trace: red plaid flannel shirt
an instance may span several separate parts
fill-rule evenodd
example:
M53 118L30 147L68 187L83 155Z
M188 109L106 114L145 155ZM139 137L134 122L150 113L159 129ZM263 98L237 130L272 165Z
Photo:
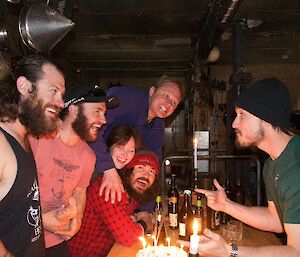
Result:
M125 246L129 246L138 241L139 236L143 235L143 229L141 225L132 221L131 216L138 205L136 201L130 201L127 193L123 193L121 202L117 202L113 204L109 201L105 202L103 196L99 197L99 189L102 182L102 177L97 177L91 184L88 189L87 198L87 202L80 230L68 243L72 257L106 257L115 242L119 243Z

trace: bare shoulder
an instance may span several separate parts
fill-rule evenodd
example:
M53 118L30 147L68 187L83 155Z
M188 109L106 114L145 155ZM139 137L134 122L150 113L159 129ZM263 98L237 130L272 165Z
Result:
M3 133L0 130L0 184L0 202L8 192L11 187L12 186L16 176L17 168L17 164L16 157L9 143Z

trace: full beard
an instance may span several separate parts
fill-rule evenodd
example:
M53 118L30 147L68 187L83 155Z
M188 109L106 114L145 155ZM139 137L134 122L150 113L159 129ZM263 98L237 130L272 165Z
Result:
M36 137L50 134L56 131L57 127L57 122L59 118L59 114L60 108L56 106L48 104L44 105L41 100L33 100L32 97L24 100L20 107L20 112L18 117L22 125L27 129L28 133ZM56 110L58 114L53 117L47 117L45 114L48 107Z
M132 171L125 169L125 171L122 177L124 187L130 198L140 203L148 202L149 201L154 200L156 195L158 191L158 182L156 178L154 182L148 189L147 189L141 193L141 192L136 191L132 186L130 180L131 182L131 173Z
M83 111L81 107L79 107L78 115L75 121L72 123L72 127L73 129L80 138L84 141L95 141L96 139L95 137L90 134L90 128L88 124L87 119L83 113Z

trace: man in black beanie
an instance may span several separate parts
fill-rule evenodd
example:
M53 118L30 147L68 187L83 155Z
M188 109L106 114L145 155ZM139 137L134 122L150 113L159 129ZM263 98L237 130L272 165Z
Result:
M289 126L290 114L292 109L287 88L282 82L275 78L270 78L258 81L243 91L238 97L235 105L237 115L232 125L236 134L236 146L241 148L255 146L267 153L269 156L264 165L263 173L267 196L268 203L267 207L258 206L254 207L243 206L228 199L224 190L215 179L214 181L217 191L213 191L198 189L195 191L205 194L208 200L208 205L215 210L225 212L247 224L261 230L269 231L280 233L285 231L287 235L287 245L278 246L250 247L238 246L235 242L231 245L227 244L223 238L208 230L203 231L206 239L199 244L199 255L210 255L210 253L217 253L212 256L285 256L300 256L300 142L300 137L293 135L288 130Z

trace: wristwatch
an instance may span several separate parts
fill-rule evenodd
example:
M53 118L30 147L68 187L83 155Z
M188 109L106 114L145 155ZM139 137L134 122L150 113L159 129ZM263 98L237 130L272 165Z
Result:
M238 247L236 243L234 241L231 245L232 249L231 247L231 252L230 257L237 257L238 255Z

